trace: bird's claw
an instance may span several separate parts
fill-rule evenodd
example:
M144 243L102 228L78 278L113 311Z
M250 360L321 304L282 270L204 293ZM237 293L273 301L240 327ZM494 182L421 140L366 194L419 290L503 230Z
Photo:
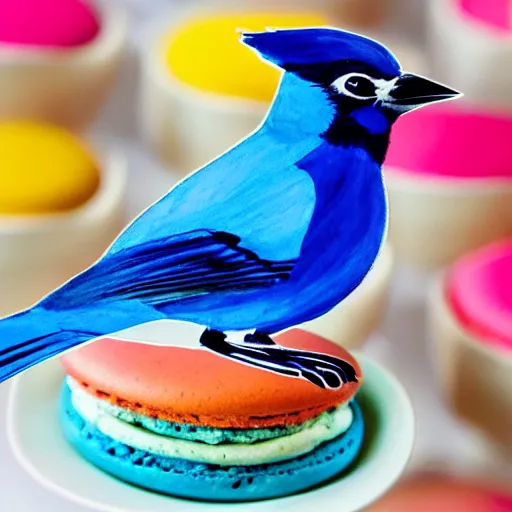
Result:
M225 334L219 331L207 330L202 334L200 344L220 355L246 364L291 377L302 378L322 388L333 389L338 389L345 383L358 381L354 367L348 362L330 355L319 353L285 348L273 343L254 343L252 338L246 339L247 344L238 344L227 341Z

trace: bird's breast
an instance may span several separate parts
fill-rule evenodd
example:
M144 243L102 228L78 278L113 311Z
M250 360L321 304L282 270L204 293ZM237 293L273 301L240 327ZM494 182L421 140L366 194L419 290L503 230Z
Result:
M387 222L387 201L380 168L370 161L351 159L343 159L330 169L338 174L330 178L324 174L323 181L316 180L317 201L312 219L302 247L301 256L295 269L296 273L293 277L307 293L323 296L326 302L333 306L346 297L364 278L371 268L380 250L385 234Z

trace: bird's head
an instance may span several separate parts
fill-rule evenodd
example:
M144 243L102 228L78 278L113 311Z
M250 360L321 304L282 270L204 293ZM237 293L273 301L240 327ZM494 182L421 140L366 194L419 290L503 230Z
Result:
M282 83L273 108L286 117L297 130L315 132L336 145L359 145L370 151L377 161L383 161L389 140L389 134L393 123L402 115L424 105L455 98L461 95L458 91L418 75L404 72L394 55L383 45L366 37L334 28L305 28L301 29L270 30L254 33L242 32L241 41L257 52L260 57L285 71ZM280 118L271 112L269 118L277 128Z

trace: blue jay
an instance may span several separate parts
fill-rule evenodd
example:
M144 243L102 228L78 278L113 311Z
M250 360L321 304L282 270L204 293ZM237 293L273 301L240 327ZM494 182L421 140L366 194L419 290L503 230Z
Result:
M286 349L273 342L272 335L326 313L349 295L369 272L381 249L387 226L387 202L381 169L393 124L400 115L426 104L460 96L457 91L414 74L404 73L395 57L383 45L362 36L328 27L243 33L240 40L262 58L283 71L279 90L264 122L251 136L184 180L130 224L99 261L29 309L0 321L0 382L32 366L92 340L144 323L167 319L191 322L205 327L198 345L241 363L309 381L324 388L336 388L357 378L350 363L324 354ZM225 332L250 331L241 342L230 342Z

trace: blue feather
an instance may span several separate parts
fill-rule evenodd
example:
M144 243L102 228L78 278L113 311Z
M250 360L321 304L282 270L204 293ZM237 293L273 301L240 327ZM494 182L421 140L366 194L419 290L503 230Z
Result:
M302 29L296 29L246 33L242 35L242 42L257 51L265 59L286 70L290 65L300 66L350 60L356 60L372 66L383 73L392 76L398 76L401 71L401 66L392 53L383 45L369 38L334 28L306 28Z
M241 239L228 233L198 230L138 245L112 254L53 294L42 302L42 306L49 309L69 309L80 308L98 302L107 303L134 300L139 300L149 305L164 305L223 291L259 289L274 285L289 278L295 264L294 260L275 262L261 259L257 254L239 246Z

